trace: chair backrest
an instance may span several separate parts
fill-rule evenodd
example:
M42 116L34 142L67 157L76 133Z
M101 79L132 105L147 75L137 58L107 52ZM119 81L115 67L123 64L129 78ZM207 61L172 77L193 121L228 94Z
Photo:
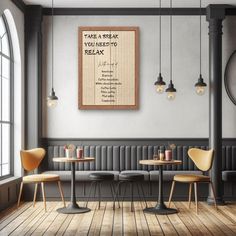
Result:
M34 148L36 149L26 150L22 150L20 151L21 161L23 168L27 171L32 171L36 169L39 165L45 156L46 152L43 148Z
M204 150L196 148L192 148L188 150L188 154L189 156L197 167L199 169L202 171L207 171L211 169L213 161L213 156L214 152L213 149L208 150Z

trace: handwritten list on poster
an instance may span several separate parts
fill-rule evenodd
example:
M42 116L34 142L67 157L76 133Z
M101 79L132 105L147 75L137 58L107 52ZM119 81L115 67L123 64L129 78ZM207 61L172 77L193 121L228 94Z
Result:
M81 88L80 92L82 96L80 103L80 108L90 108L94 109L98 108L107 109L121 109L119 108L128 109L135 109L137 106L137 75L136 71L137 61L136 52L137 54L136 30L129 30L120 28L115 30L106 30L102 29L96 30L87 29L83 27L80 31L81 42L80 49L80 55L81 63L80 70Z

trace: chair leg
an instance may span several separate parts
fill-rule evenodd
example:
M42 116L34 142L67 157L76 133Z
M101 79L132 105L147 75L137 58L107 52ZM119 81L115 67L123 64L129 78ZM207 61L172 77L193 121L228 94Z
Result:
M172 181L171 191L170 194L168 203L168 207L170 207L171 202L174 189L175 185L175 181Z
M146 208L147 208L147 204L144 192L142 184L142 181L141 183L137 183L136 181L136 184L138 192L139 198L141 199L139 188L140 187L141 188L141 192L142 192L143 199L142 199L145 203Z
M198 205L197 192L197 182L195 182L194 185L195 198L196 210L197 215L198 213Z
M86 205L86 208L88 204L88 200L89 200L91 196L92 186L93 186L95 182L91 182L89 192L88 198L87 199L85 207Z
M43 199L44 203L45 213L47 211L46 207L46 203L45 192L44 184L45 183L41 182L41 186Z
M33 202L33 207L35 207L36 198L37 194L38 184L37 182L35 185L34 195Z
M116 194L114 184L112 181L110 184L110 188L113 200L113 204L115 202L116 198ZM118 205L120 208L119 200L118 198Z
M192 190L192 183L190 183L189 188L189 195L188 208L190 209L191 202Z
M64 205L65 208L66 206L64 196L61 184L61 181L58 181L58 186L61 197L62 201Z
M98 185L98 190L99 200L99 204L98 209L100 209L101 201L101 182L99 182Z
M217 206L215 194L215 192L212 182L210 182L210 184L212 191L214 199L214 203L216 210L218 209Z
M133 182L130 182L130 187L131 201L131 212L135 211L134 210L133 196Z
M19 207L22 193L23 188L23 184L25 183L21 182L19 194L18 198L18 202L17 207Z
M117 198L118 200L118 206L120 209L120 204L118 194L119 194L119 190L120 186L123 182L121 180L119 183L118 181L117 187L115 191L115 195L113 203L113 210L115 210L115 204Z

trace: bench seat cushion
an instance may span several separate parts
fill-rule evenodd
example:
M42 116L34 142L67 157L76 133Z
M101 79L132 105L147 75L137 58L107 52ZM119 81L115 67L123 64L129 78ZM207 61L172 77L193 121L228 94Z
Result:
M143 174L144 175L144 179L145 181L149 181L150 177L149 179L149 172L148 171L136 170L124 170L126 171L121 171L120 175L121 174L128 173L134 173Z
M202 175L202 171L163 171L163 180L166 181L172 181L175 175L179 174L183 175L181 174L191 174ZM153 181L158 181L159 179L159 171L150 171L150 180Z
M236 182L236 171L223 171L222 174L222 180L225 181L232 182Z
M109 173L114 174L114 179L117 180L118 180L119 176L119 171L76 171L76 173L75 177L76 181L91 181L91 179L89 177L90 174L93 173L97 173L101 172L102 173L106 172ZM56 174L60 176L61 181L70 181L71 179L71 171L46 171L42 173L45 174Z

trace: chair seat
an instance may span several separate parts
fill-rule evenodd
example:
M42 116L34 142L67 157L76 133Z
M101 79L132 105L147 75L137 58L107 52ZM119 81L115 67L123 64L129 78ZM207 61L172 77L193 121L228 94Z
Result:
M23 181L24 183L37 182L44 182L59 181L60 179L60 177L58 175L54 174L34 174L36 175L31 175L25 176L23 177Z
M189 175L185 174L187 175L175 175L174 177L174 181L183 182L206 182L210 181L210 177L209 176L199 175Z
M90 181L91 180L98 181L107 181L114 180L114 174L110 173L100 172L101 173L96 172L95 173L91 173L89 176Z
M119 180L124 181L142 181L144 180L144 176L143 174L130 172L131 173L127 172L125 173L123 173L119 175Z

